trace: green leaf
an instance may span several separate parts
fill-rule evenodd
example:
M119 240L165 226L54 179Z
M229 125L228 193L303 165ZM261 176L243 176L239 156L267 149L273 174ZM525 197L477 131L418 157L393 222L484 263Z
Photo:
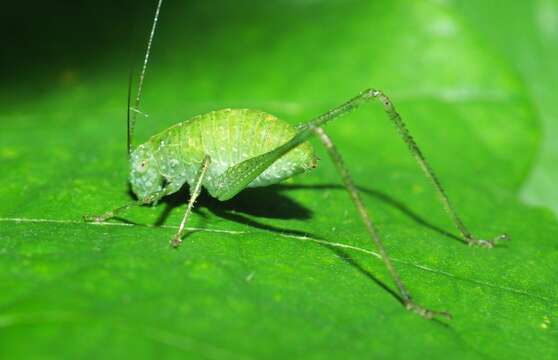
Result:
M539 0L534 2L519 2L510 7L506 1L492 1L486 11L481 12L477 9L485 3L481 1L463 1L457 2L458 7L468 19L470 26L479 29L485 41L489 42L490 46L504 56L523 83L524 90L537 114L543 130L539 153L531 171L520 193L522 198L530 204L546 206L558 214L558 188L555 184L558 177L558 147L555 140L558 135L558 109L555 105L558 99L554 86L558 81L558 70L554 63L558 55L558 2L554 0ZM507 19L521 19L522 25L517 27L517 23ZM497 18L490 15L498 12Z
M556 359L558 350L557 222L551 201L531 201L547 207L533 207L522 200L536 193L539 200L552 191L532 174L555 175L552 165L538 151L557 151L548 141L552 100L538 101L538 95L553 87L555 73L520 59L540 30L533 21L522 21L525 37L504 30L541 6L551 9L552 2L507 2L499 7L483 7L485 2L335 1L286 0L270 2L169 2L164 7L146 79L142 110L150 115L139 119L137 131L140 141L174 123L220 107L248 107L267 111L295 124L334 107L368 87L380 88L390 95L470 230L485 239L507 231L513 240L492 250L463 246L429 184L377 103L326 126L364 194L365 201L402 278L419 304L453 313L453 321L428 321L406 311L379 283L394 288L324 150L314 143L321 160L319 168L279 186L242 191L235 199L221 203L204 195L188 226L194 229L177 252L167 245L180 221L188 195L186 189L155 206L136 209L110 224L82 224L82 214L100 213L129 201L125 134L126 78L129 65L121 34L130 23L128 9L98 7L68 22L81 37L75 48L63 21L36 35L42 47L60 50L30 69L29 59L38 59L34 49L15 48L2 61L14 67L0 93L0 198L0 358L147 358L278 359L448 358L481 358ZM556 48L539 47L541 58L556 53ZM16 75L25 73L36 79L32 85ZM148 32L149 10L140 28ZM556 41L556 32L544 34Z

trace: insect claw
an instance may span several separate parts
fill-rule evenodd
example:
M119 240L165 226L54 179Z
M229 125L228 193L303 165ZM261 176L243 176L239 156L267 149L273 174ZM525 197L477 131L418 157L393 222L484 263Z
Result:
M484 248L492 248L495 246L494 245L493 241L489 240L477 239L472 239L468 241L468 245L472 247L475 246L481 247Z
M182 241L178 236L174 238L171 242L172 243L170 243L173 248L176 249L181 245Z
M93 222L97 223L105 221L103 220L105 219L101 216L93 215L83 215L83 217L82 217L84 222Z
M502 241L506 241L510 240L510 238L506 233L499 235L493 239L491 240L487 240L471 238L467 239L466 240L469 246L477 246L485 248L492 248Z
M494 238L493 241L496 245L499 242L503 241L507 241L511 240L510 236L506 233L503 233Z
M449 312L443 311L434 311L426 308L409 300L405 305L406 309L415 313L421 316L426 319L432 319L438 317L442 317L448 320L452 320L452 316Z

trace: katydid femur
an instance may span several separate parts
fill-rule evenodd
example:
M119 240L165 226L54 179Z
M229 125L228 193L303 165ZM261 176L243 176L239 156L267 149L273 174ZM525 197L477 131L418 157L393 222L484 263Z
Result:
M441 316L450 317L447 312L432 311L415 303L401 280L388 255L340 154L321 126L344 115L371 100L378 100L419 165L436 190L446 211L466 243L491 248L500 240L507 239L506 235L501 235L492 240L477 239L469 232L451 204L439 181L412 137L389 98L380 90L368 89L341 105L295 128L283 121L262 111L247 109L227 109L210 112L177 124L152 137L145 143L133 148L133 132L136 116L138 112L144 77L162 2L158 0L140 77L134 107L130 108L130 90L128 97L128 152L131 164L130 184L138 200L98 216L88 216L85 220L102 222L132 207L156 202L165 196L177 192L186 182L190 189L190 197L185 213L171 244L176 248L181 244L189 216L203 186L211 196L221 201L230 199L247 187L258 187L271 185L315 167L317 163L312 147L307 140L315 134L325 147L337 169L371 239L378 249L385 265L398 289L401 300L406 308L426 318Z

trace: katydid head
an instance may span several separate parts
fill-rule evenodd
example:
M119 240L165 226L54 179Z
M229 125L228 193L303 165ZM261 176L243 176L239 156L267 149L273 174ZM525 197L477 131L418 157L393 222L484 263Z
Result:
M163 178L159 172L158 166L152 149L148 144L142 144L132 151L130 158L131 171L130 172L130 183L133 191L139 199L145 199L162 190Z

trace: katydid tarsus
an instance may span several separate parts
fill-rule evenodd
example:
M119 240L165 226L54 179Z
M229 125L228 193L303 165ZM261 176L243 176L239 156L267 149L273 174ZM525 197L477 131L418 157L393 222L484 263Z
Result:
M200 115L175 125L152 137L146 142L134 148L133 143L133 133L136 115L139 111L142 88L162 1L158 0L139 81L137 94L133 108L130 103L130 88L128 98L128 152L131 165L130 184L138 200L98 216L85 216L86 221L103 222L132 207L156 202L165 196L177 192L186 182L190 187L190 196L186 211L177 232L171 241L172 246L176 248L181 244L189 216L203 186L213 198L223 201L230 199L247 187L259 187L274 184L315 167L317 163L312 147L306 140L315 135L325 147L338 171L371 239L379 251L386 267L397 288L402 302L407 309L427 318L439 316L450 318L449 313L430 310L415 303L392 263L346 167L340 154L322 126L372 100L378 100L427 178L431 181L445 209L465 242L470 245L491 248L499 241L508 238L505 234L490 240L478 239L470 233L458 215L441 185L389 98L380 90L368 89L341 105L313 119L295 127L265 112L249 109L224 109Z

